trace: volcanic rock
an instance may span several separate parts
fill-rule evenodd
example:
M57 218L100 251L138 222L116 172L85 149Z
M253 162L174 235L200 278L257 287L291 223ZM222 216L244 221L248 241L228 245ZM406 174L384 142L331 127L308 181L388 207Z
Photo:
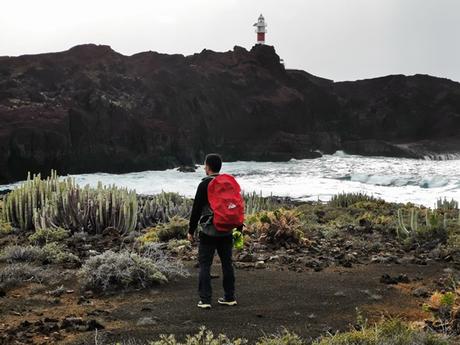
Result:
M256 45L249 51L241 47L222 53L206 50L190 56L162 54L150 51L127 56L115 52L110 47L87 44L74 47L64 52L1 58L0 64L0 183L24 179L29 171L46 175L53 168L61 174L102 171L107 172L122 172L160 169L201 164L207 152L220 152L226 160L284 161L293 158L314 158L340 150L356 154L438 159L453 157L460 152L460 84L449 80L423 75L408 76L396 75L352 82L337 82L317 77L303 71L286 69L272 46Z

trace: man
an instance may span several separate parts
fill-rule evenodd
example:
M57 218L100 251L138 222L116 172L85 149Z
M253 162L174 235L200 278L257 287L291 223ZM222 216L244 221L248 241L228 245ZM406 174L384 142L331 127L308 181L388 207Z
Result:
M207 176L203 178L197 189L190 219L188 238L193 243L197 227L200 225L199 238L199 292L200 300L197 306L204 309L211 309L211 304L212 292L210 271L216 249L221 261L223 276L223 285L225 296L217 300L220 305L233 306L237 304L235 297L235 282L234 271L232 261L232 249L233 245L232 226L228 227L230 231L223 231L216 228L215 216L211 207L208 195L209 184L215 179L215 183L224 176L233 180L239 191L239 187L234 179L229 175L219 175L222 165L222 158L217 154L207 154L205 161L205 171ZM240 225L234 225L241 231L242 225L242 220ZM235 204L231 203L228 208L236 208ZM216 196L212 194L212 200L215 200ZM239 207L240 202L236 201ZM241 199L241 194L237 196Z

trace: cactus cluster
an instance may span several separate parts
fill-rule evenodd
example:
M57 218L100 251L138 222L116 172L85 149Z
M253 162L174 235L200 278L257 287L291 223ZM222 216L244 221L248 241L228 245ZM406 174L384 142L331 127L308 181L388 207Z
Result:
M359 202L370 202L381 201L381 200L363 193L340 193L335 195L330 199L329 204L330 206L341 207L348 207Z
M419 209L415 208L410 208L408 215L409 224L406 226L405 219L403 209L398 209L397 212L398 220L397 233L398 237L403 238L411 237L415 235L419 232L419 226L418 222L419 216ZM440 213L436 210L425 209L425 224L422 224L424 230L432 231L443 230L447 230L448 223L447 212ZM459 225L460 223L460 215L459 217Z
M138 213L139 227L142 228L147 228L155 225L159 223L164 223L169 222L171 218L175 217L188 218L191 212L193 201L176 193L163 192L153 196L139 196L138 199L139 215Z
M439 198L436 203L435 207L437 208L435 209L446 210L457 210L459 209L458 205L459 207L458 201L451 199L450 201L445 198L444 199L440 198Z
M108 227L114 227L124 233L135 229L137 225L138 206L136 192L113 186L103 186L100 182L96 188L78 186L73 178L60 179L54 170L48 178L42 179L40 175L28 176L27 181L15 189L5 197L2 213L3 220L22 230L28 230L60 227L73 231L86 231L90 233L99 233Z
M248 215L255 214L262 211L270 211L276 208L275 204L272 196L268 197L263 197L261 193L260 194L254 193L246 193L243 195L245 203L245 214Z

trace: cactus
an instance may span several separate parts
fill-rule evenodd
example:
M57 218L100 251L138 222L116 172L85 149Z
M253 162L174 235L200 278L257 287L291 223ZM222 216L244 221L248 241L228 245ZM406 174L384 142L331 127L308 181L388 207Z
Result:
M254 193L244 194L245 206L245 214L248 215L254 214L262 211L262 210L266 211L270 211L275 209L277 205L274 204L272 195L269 197L263 197L261 193L260 194Z
M410 233L410 232L406 227L404 223L404 220L402 208L397 210L398 222L397 233L398 237L407 237Z
M184 197L176 193L169 193L163 192L153 196L139 196L139 214L138 219L139 227L144 228L154 226L159 223L163 223L167 222L172 218L176 216L184 218L189 218L192 206L192 200Z
M358 202L372 202L381 201L381 199L376 198L372 196L367 195L363 193L341 193L334 195L329 202L329 205L337 207L348 207Z
M135 191L131 191L124 188L118 188L114 186L104 186L100 183L94 188L78 186L73 178L60 179L57 175L56 171L52 171L50 176L46 179L42 179L40 175L28 176L27 181L15 189L4 198L5 205L2 216L4 221L9 221L13 226L25 230L62 227L72 231L87 231L93 233L99 233L107 227L115 227L122 232L127 232L135 229L137 225L138 206Z
M457 210L459 205L458 202L453 199L452 198L449 202L447 199L448 198L441 199L443 198L439 198L436 203L435 207L436 209L447 210Z
M421 236L426 236L427 232L438 233L445 233L448 231L449 225L457 223L460 225L460 210L458 220L453 219L449 220L447 212L440 213L436 210L425 209L425 224L422 224L421 229L419 229L418 221L419 211L418 209L412 208L409 212L409 226L405 225L403 209L397 209L397 235L399 238L403 238Z

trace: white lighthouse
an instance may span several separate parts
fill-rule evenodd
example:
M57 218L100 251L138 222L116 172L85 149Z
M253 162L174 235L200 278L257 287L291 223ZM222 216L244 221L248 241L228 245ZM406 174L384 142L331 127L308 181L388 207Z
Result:
M265 44L265 34L267 31L266 29L267 25L264 18L262 14L261 14L258 19L257 24L256 22L253 26L257 27L256 28L255 32L257 33L257 44Z

